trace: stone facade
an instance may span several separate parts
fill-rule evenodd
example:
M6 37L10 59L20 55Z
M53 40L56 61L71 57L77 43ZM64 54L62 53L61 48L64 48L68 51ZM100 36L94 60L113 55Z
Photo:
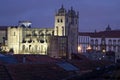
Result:
M13 49L15 54L24 54L22 53L27 54L31 54L29 53L36 54L41 54L46 55L47 53L47 48L49 44L49 37L52 36L53 36L53 29L43 29L31 28L15 27L9 27L8 30L8 47L11 49Z
M20 21L18 26L12 26L8 27L7 32L7 45L9 49L9 50L13 50L14 54L35 54L48 55L52 57L60 58L62 57L71 59L71 54L73 53L77 53L78 41L78 20L79 16L78 12L75 12L72 7L71 9L67 11L62 5L61 7L55 15L55 24L54 28L31 28L31 24L33 24L29 21Z
M77 53L78 51L78 47L77 49L78 45L78 28L79 20L78 22L79 17L79 13L74 11L72 7L71 8L71 9L67 11L63 6L58 10L58 11L55 16L55 25L54 32L55 30L54 35L57 36L67 36L68 42L67 40L68 51L69 55L68 53L69 58L71 58L71 54L73 53Z

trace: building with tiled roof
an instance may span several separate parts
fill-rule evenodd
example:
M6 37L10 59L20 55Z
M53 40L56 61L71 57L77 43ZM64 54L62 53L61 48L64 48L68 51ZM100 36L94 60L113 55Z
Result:
M105 31L95 32L97 31L93 32L79 32L79 37L78 41L79 45L78 50L79 48L79 52L84 53L90 50L94 51L98 51L104 53L111 51L115 52L116 54L119 53L120 53L120 30L119 29L117 30L112 30L109 25L108 26Z
M94 68L107 65L112 63L105 63L105 61L102 62L92 61L88 59L84 56L82 55L78 55L76 54L72 60L58 59L52 58L48 56L44 55L40 55L26 54L16 54L14 55L1 55L0 58L0 80L32 80L67 80L67 79L69 80L71 77L83 74L89 72L91 72ZM75 58L75 56L77 57L79 58Z

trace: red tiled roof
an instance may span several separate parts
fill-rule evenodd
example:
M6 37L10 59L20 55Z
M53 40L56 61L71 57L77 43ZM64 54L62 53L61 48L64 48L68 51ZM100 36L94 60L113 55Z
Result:
M61 68L55 64L12 64L10 65L11 64L7 65L7 68L12 77L13 80L60 80L65 78L66 77L71 76L69 75L73 73L70 73Z
M79 32L79 36L90 36L94 34L95 33L89 32Z
M83 55L79 54L76 54L76 56L77 56L81 59L79 60L74 59L72 60L67 61L69 62L80 69L80 71L92 70L93 69L99 66L99 67L102 66L113 64L111 62L105 61L100 60L102 61L94 61L89 59Z
M91 33L93 32L90 33L88 32L79 32L79 36L89 36L95 38L103 37L108 38L120 38L120 30L112 30L110 31L103 31Z
M6 69L7 68L3 65L0 65L0 80L12 80L11 77Z
M35 54L37 55L29 54L16 54L12 56L16 56L15 57L18 61L20 63L24 62L23 61L24 56L25 58L25 62L28 63L52 63L57 62L57 60L46 55L41 55L37 54L39 55Z

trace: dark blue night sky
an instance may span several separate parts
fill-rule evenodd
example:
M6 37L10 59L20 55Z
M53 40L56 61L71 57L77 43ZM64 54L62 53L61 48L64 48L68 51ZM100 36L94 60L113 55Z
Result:
M19 20L27 20L32 21L33 25L33 27L49 27L53 28L54 26L54 18L55 12L61 7L62 3L66 9L70 9L71 5L77 11L79 11L79 31L93 31L96 29L97 31L104 30L107 26L109 23L112 29L120 29L120 0L0 0L0 26L7 25L17 25Z

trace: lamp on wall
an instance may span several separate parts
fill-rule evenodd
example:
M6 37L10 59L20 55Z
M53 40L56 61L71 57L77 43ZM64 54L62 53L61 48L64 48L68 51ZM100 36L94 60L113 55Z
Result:
M82 52L82 48L79 44L78 49L78 53L81 53Z
M91 50L92 49L90 45L87 47L87 50Z
M90 45L87 47L87 52L91 52L92 49Z

